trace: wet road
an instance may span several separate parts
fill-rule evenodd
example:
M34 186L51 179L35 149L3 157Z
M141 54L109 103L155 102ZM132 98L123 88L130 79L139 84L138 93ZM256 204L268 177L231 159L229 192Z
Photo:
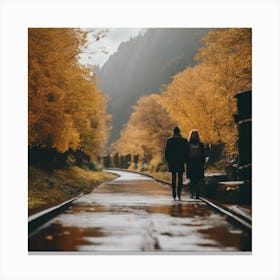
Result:
M67 210L47 223L29 238L29 251L73 251L96 252L181 252L204 252L229 251L233 252L246 250L246 241L244 244L244 234L242 230L233 226L221 215L214 212L202 201L189 198L184 192L182 196L182 201L173 201L170 187L160 184L148 177L128 172L116 171L121 176L113 181L102 184L91 193L81 197Z

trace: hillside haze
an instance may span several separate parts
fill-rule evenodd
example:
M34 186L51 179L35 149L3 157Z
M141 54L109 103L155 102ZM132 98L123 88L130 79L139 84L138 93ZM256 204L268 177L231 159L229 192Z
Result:
M112 129L109 141L109 144L117 140L123 127L127 122L132 111L132 106L136 104L138 98L151 93L159 93L163 85L169 83L174 75L189 66L194 65L194 57L197 51L197 48L201 46L199 39L203 37L210 29L202 28L154 28L146 30L146 32L121 44L115 54L113 54L100 70L96 73L99 80L98 87L107 94L109 95L108 111L112 116Z

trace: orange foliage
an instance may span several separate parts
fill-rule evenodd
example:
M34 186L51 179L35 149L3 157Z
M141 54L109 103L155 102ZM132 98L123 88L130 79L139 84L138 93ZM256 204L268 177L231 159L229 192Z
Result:
M88 154L94 157L103 153L108 134L108 129L107 122L109 117L106 113L106 105L107 101L101 92L97 90L95 80L89 69L80 65L78 61L77 57L86 41L86 33L77 29L69 28L30 28L28 34L28 125L29 132L28 139L29 146L54 147L60 152L64 152L71 148L75 150L79 148Z
M207 143L225 143L227 155L234 158L237 154L237 128L233 116L236 112L236 102L234 95L239 92L244 90L251 89L251 69L252 65L251 40L251 29L247 28L226 28L216 30L208 33L202 40L204 47L200 48L196 56L197 64L196 66L188 68L174 76L172 81L169 85L165 86L161 94L156 100L158 109L156 112L154 106L150 106L151 102L144 104L144 99L140 99L140 103L131 117L127 127L123 132L120 139L117 143L117 149L120 153L124 149L128 152L132 144L129 146L126 139L135 139L135 149L142 147L145 142L151 150L153 145L157 146L165 140L172 124L176 123L181 128L182 134L186 137L191 129L195 128L199 130L203 141ZM168 125L159 126L155 125L158 129L157 133L153 133L153 130L149 130L149 117L155 118L154 123L169 122ZM161 141L155 139L160 137L157 135L162 135ZM139 130L142 136L136 136Z
M152 93L151 95L142 97L139 99L136 106L134 106L134 111L131 116L127 125L122 132L119 140L113 144L113 150L121 154L138 154L143 158L150 160L152 158L161 158L165 145L166 139L169 137L174 125L174 123L169 117L164 108L160 105L159 100L160 96Z
M244 90L251 89L251 69L252 65L251 44L251 29L245 28L230 28L228 29L220 29L208 33L202 40L205 46L199 49L196 59L199 64L176 75L171 83L165 89L162 93L162 104L167 110L172 118L174 118L184 130L188 131L194 128L199 129L203 140L208 143L224 143L226 146L226 151L228 155L233 157L237 155L237 128L233 116L236 112L236 102L234 95L239 92Z

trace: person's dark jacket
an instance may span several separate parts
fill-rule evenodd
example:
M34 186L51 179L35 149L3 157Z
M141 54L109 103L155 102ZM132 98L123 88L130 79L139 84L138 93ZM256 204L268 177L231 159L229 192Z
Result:
M189 180L198 180L202 178L204 178L204 169L206 156L205 151L204 144L201 142L194 142L190 141L188 146L187 155L187 177L191 179ZM191 158L191 154L190 151L192 143L199 146L199 157L197 158Z
M184 172L184 164L186 161L187 152L188 146L188 141L180 135L174 135L174 136L168 139L166 144L165 153L165 159L167 160L170 173L171 172L178 171Z

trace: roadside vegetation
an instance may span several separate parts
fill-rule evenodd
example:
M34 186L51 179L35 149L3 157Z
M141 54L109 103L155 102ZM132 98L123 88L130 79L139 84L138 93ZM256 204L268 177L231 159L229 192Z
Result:
M99 158L103 156L110 129L109 121L111 117L107 112L107 104L108 98L96 86L96 78L90 68L79 63L79 55L86 51L87 39L87 32L74 28L29 28L28 33L28 138L29 164L49 172L66 167L69 155L75 158L77 165L82 165L82 161L86 159L89 162L97 162Z
M172 81L168 84L163 86L160 93L147 95L139 98L127 124L123 129L118 140L112 144L112 154L116 153L120 156L131 155L132 160L135 154L139 156L139 161L151 166L154 160L162 160L166 141L171 135L174 126L179 126L183 137L187 138L190 131L195 128L199 130L202 142L206 144L212 163L217 162L215 168L220 170L225 168L238 158L238 131L234 116L237 112L237 104L235 95L239 92L251 89L252 43L251 28L220 28L207 33L201 40L203 47L199 48L195 57L196 64L185 69L173 76Z
M93 171L74 166L67 169L54 170L54 171L51 175L48 173L33 167L28 167L28 211L29 215L66 201L82 193L90 193L96 186L105 181L111 180L117 177L117 175L101 171Z
M102 160L110 129L109 121L111 117L107 112L107 103L108 99L103 92L97 89L95 76L89 67L81 65L79 61L79 56L87 51L87 41L88 31L74 28L29 28L28 33L28 160L28 210L30 214L61 203L82 193L91 192L99 183L115 178L115 175L101 171ZM97 34L91 33L96 39L103 36L103 31Z
M134 171L149 175L159 180L171 183L171 172L168 171L168 166L167 162L163 159L159 160L154 159L148 163L140 164L136 167L134 163L131 163L129 167L127 169L131 171ZM225 174L225 172L224 167L223 167L221 162L217 162L213 163L210 160L210 162L206 167L205 173L218 173ZM125 169L127 168L122 168Z

